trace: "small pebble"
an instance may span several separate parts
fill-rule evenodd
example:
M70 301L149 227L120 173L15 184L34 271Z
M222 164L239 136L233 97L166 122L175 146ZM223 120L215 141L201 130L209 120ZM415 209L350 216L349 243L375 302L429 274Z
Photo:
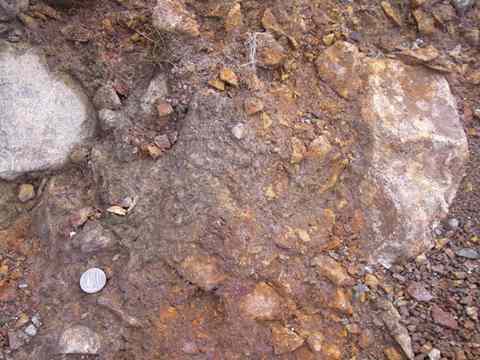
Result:
M476 118L479 119L480 119L480 107L475 109L474 109L473 113Z
M21 184L18 191L18 200L24 203L29 201L35 198L35 192L34 188L32 184Z
M237 125L233 127L232 132L233 135L236 139L241 140L244 136L245 129L245 125L243 124L237 124Z
M26 334L32 337L36 335L37 333L37 328L32 324L28 325L24 330Z
M437 236L441 236L443 234L443 230L441 226L437 226L436 228L435 226L434 233Z
M440 350L434 348L434 349L431 350L428 355L430 360L440 360L441 358L441 354Z
M172 106L168 102L164 101L160 101L157 105L157 109L159 117L166 117L172 114L173 114L174 110Z
M457 251L456 250L456 255L462 257L467 258L473 260L480 259L480 254L477 250L469 248L464 248L466 249L461 249Z
M460 224L459 220L455 218L452 218L448 220L448 224L451 229L454 230L458 228Z
M15 29L9 33L7 39L9 42L16 43L20 41L23 35L23 32L19 29Z
M34 315L31 320L34 325L38 328L41 327L42 323L38 314L36 315Z

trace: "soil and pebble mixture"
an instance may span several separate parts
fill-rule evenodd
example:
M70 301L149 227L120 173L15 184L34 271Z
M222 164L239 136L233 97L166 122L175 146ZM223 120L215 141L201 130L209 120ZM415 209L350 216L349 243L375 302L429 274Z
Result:
M0 359L104 359L108 360L193 359L388 359L480 359L480 3L473 0L347 1L331 0L0 0ZM106 276L106 285L87 294L80 286L80 276L90 268L100 268Z

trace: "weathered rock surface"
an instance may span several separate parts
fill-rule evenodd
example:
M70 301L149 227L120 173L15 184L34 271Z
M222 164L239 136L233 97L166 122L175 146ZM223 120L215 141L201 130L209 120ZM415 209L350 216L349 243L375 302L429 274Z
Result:
M58 352L61 354L97 354L100 349L101 345L101 339L99 335L92 330L85 326L78 325L69 328L64 331L61 336L58 343Z
M360 151L368 163L368 169L363 169L365 176L360 188L359 196L369 220L370 234L364 244L364 252L372 262L379 262L387 266L400 257L414 256L432 245L432 229L436 222L446 215L462 177L464 164L468 156L467 141L456 108L456 103L445 78L421 67L412 67L395 60L365 58L352 44L338 43L325 51L318 63L319 76L343 97L358 100L361 107L361 120L358 124L366 130L370 141Z
M338 42L322 53L321 53L317 61L317 70L321 79L327 83L343 98L353 98L357 96L362 84L360 76L363 65L363 56L355 45L345 42Z
M94 118L90 105L86 97L72 79L49 72L41 55L33 49L18 49L4 43L0 43L0 106L2 110L0 114L0 178L10 180L27 173L60 168L67 160L70 152L74 146L81 143L93 134Z
M0 0L0 21L7 21L12 19L16 17L21 11L25 11L28 7L29 3L29 0Z
M72 242L81 249L82 253L91 253L99 251L111 247L114 243L114 239L113 234L97 222L88 222L81 231L81 232L74 237Z
M456 103L447 82L442 76L434 74L423 68L414 68L392 60L373 60L368 63L369 70L368 89L362 105L363 120L369 129L372 140L369 175L375 187L381 189L367 206L373 232L376 240L370 243L373 258L384 264L390 263L400 256L414 256L432 246L432 231L437 221L448 214L448 207L453 200L463 175L463 167L468 157L467 140L456 109Z

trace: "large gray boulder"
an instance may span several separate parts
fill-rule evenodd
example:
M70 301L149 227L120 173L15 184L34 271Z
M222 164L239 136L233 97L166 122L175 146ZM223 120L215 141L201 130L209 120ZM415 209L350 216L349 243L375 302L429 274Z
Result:
M94 126L94 114L88 99L77 84L69 76L50 73L40 52L34 49L14 47L5 43L0 43L0 110L0 179L10 180L27 173L55 169L64 165L72 148L81 143L93 134Z

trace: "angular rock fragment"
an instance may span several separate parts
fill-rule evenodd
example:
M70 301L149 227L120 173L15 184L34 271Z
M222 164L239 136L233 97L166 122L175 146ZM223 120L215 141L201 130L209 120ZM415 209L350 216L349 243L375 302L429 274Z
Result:
M382 8L387 16L398 26L402 26L402 23L400 15L396 9L387 1L382 1L381 4Z
M153 24L156 28L162 31L185 34L195 37L200 35L199 26L194 15L189 12L186 8L183 0L158 0L152 14Z
M76 145L80 144L93 135L94 127L94 114L87 98L78 85L69 77L62 75L50 73L41 54L33 49L14 47L5 43L0 43L0 101L0 166L0 178L10 180L27 173L55 169L59 168L67 162L69 154Z
M431 314L434 322L440 325L454 330L458 329L458 323L451 313L445 311L438 306L439 305L434 304L432 307Z
M428 302L433 299L433 297L430 292L426 290L423 284L419 283L411 283L407 288L407 290L408 294L414 298L415 300L424 302Z
M382 318L384 322L392 337L395 339L402 349L407 358L411 360L414 359L414 353L412 347L411 339L407 329L402 325L401 321L401 317L397 310L391 302L385 301L380 302L380 306L384 311Z
M32 184L21 184L18 191L18 199L22 202L27 202L35 198L35 192L34 188Z
M257 62L261 67L270 68L274 68L281 65L286 58L286 52L282 45L277 42L273 36L269 33L260 33L256 35L257 58Z
M304 344L304 339L297 334L292 330L288 328L278 325L272 326L272 339L276 355L279 355L292 352Z
M103 132L109 132L129 125L130 121L124 114L118 111L114 111L109 109L103 109L98 112L98 117L100 128Z
M225 19L225 30L228 32L232 31L239 28L242 24L242 17L241 4L239 3L235 3L231 9L229 11Z

